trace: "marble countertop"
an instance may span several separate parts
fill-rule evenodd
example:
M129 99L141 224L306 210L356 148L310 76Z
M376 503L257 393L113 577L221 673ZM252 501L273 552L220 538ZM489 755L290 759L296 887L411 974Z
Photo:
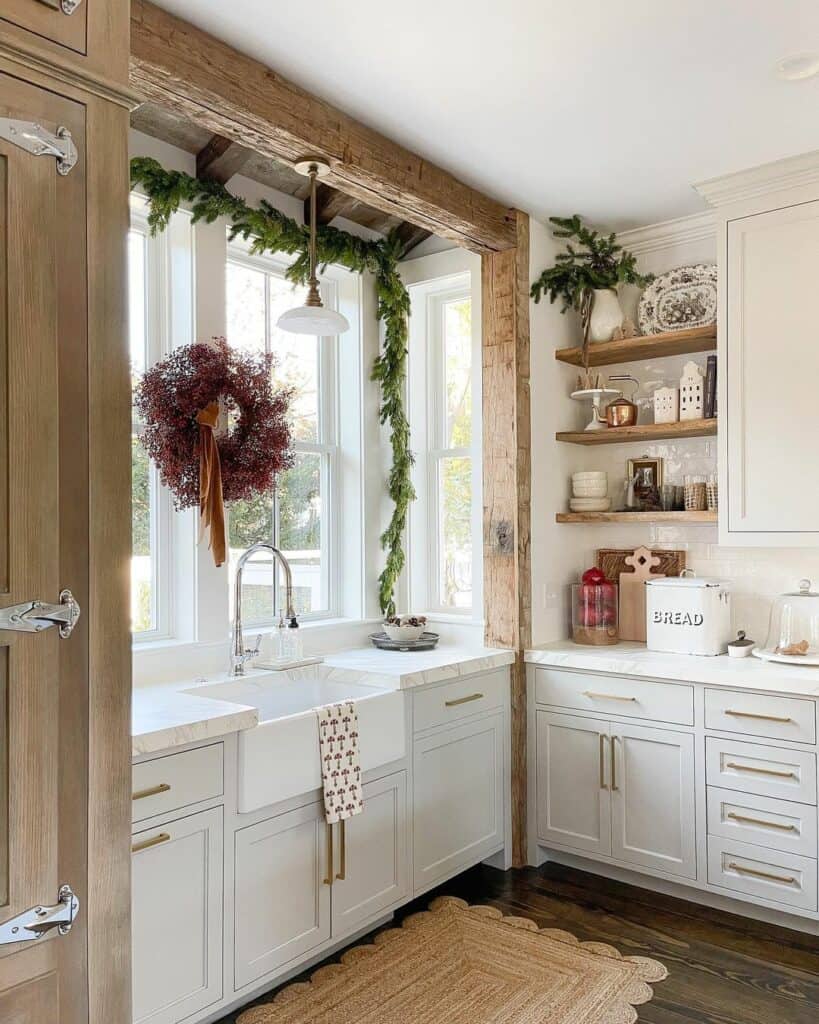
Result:
M186 692L195 684L189 679L147 686L134 686L132 709L132 756L139 756L255 727L259 720L258 709ZM286 676L318 670L323 678L393 689L405 689L444 681L508 665L514 661L514 652L500 649L442 644L432 651L415 653L380 651L373 648L356 648L329 655L317 666L283 671Z
M647 650L644 644L623 642L605 647L587 647L576 645L570 641L561 641L526 651L525 660L529 663L638 677L697 683L743 689L771 691L806 697L819 697L819 667L802 667L763 661L752 656L740 659L724 656L708 657L659 653Z

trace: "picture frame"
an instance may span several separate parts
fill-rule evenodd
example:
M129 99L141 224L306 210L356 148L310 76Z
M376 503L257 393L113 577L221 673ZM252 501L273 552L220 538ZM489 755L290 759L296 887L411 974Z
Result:
M648 469L651 477L651 482L658 490L662 487L664 475L664 460L660 457L651 457L645 455L640 457L627 460L627 480L632 481L636 473L641 470Z

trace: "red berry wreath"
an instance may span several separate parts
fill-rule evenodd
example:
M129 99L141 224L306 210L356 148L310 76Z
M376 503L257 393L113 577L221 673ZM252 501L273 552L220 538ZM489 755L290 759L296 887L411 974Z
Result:
M145 425L140 437L142 444L159 469L161 481L172 490L178 510L199 505L204 517L205 483L200 467L207 456L205 447L216 442L216 484L221 473L221 496L228 503L271 490L279 473L292 466L291 435L286 417L292 392L286 389L274 391L271 380L272 355L247 355L232 349L222 337L209 344L198 343L181 347L146 371L135 391L135 406ZM229 417L230 428L219 436L212 431L205 413L215 402Z

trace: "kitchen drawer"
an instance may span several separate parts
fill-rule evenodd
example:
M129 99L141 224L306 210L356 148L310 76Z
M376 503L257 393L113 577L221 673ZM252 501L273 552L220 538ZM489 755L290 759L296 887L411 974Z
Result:
M707 729L813 744L816 742L816 711L814 702L790 697L727 690L705 689L705 724Z
M815 805L817 797L816 760L814 753L753 744L727 738L706 737L706 775L708 785L726 789Z
M602 713L607 715L640 718L658 722L688 725L694 725L694 691L692 686L609 675L588 674L541 668L537 668L536 673L536 702L558 707Z
M811 858L817 858L817 812L815 806L712 787L707 788L707 830L709 835Z
M766 900L810 911L817 910L817 860L715 837L708 837L708 880L709 884Z
M78 4L71 14L66 14L59 0L5 0L3 13L0 17L0 21L7 21L31 33L37 37L51 41L83 55L86 51L86 35L89 4L85 1Z
M437 726L453 723L470 716L503 707L505 696L509 686L509 669L504 669L456 680L442 685L419 690L413 694L414 732L419 732Z
M133 765L132 772L132 821L137 822L209 799L221 796L223 792L223 743L218 743L149 760Z

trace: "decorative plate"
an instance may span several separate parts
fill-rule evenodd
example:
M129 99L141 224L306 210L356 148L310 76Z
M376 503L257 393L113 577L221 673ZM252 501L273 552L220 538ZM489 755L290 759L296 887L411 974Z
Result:
M717 264L696 264L679 267L657 277L644 291L640 300L638 314L640 331L645 335L706 326L716 323L717 305Z
M763 648L755 647L752 652L753 655L763 660L773 662L778 662L806 667L814 667L819 665L819 654L815 651L806 655L786 655L767 648Z

